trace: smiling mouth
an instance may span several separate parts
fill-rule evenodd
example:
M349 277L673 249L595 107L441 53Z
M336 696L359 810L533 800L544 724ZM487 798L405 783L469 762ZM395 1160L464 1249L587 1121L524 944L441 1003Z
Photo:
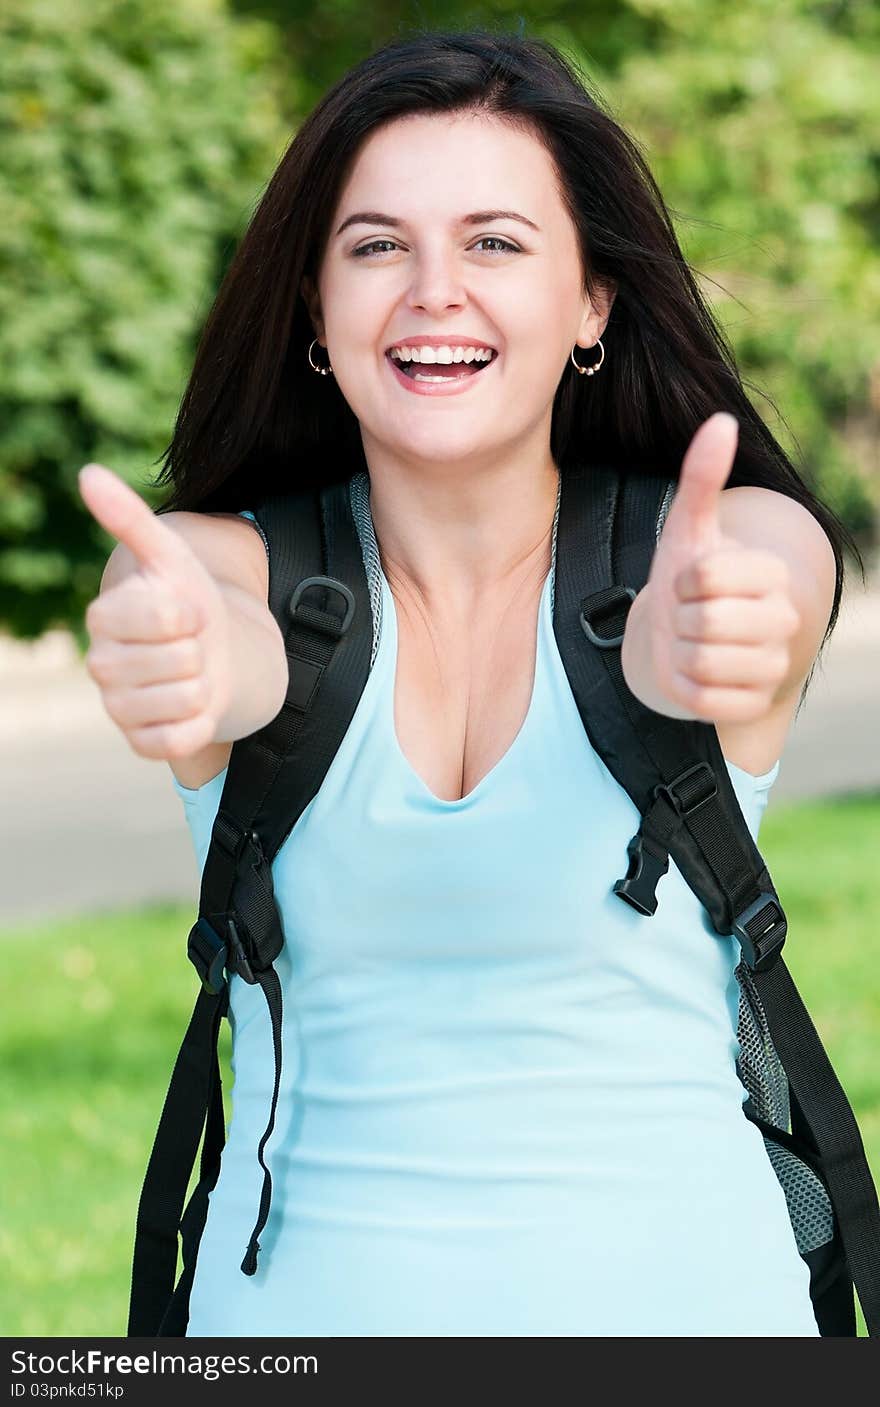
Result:
M443 363L422 363L412 360L407 362L393 357L389 352L385 354L395 368L412 380L434 384L438 384L444 381L460 380L477 374L497 360L498 353L494 352L491 358L486 361L467 363L463 362Z

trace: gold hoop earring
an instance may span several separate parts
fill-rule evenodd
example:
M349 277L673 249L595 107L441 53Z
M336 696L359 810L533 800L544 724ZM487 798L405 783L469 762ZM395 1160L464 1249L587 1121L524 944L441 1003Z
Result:
M576 361L574 355L574 348L577 344L572 347L570 358L577 371L581 374L592 376L599 370L604 360L604 347L600 339L597 338L597 345L599 346L601 354L598 362L592 366L586 367L579 365Z
M312 359L312 350L319 339L314 338L308 349L308 360L313 370L323 375L332 373L332 366L328 364L327 368L322 368L314 363Z

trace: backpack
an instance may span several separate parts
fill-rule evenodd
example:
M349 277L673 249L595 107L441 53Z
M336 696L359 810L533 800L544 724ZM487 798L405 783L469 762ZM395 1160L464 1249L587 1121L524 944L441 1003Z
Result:
M646 708L627 688L619 652L629 605L645 584L676 480L578 463L562 472L557 512L553 628L570 687L591 744L640 812L640 824L620 862L626 873L607 876L613 892L647 919L656 911L671 856L720 935L735 935L740 945L737 1073L746 1093L742 1111L758 1128L786 1199L798 1251L810 1268L810 1296L821 1336L856 1336L854 1286L871 1336L880 1332L880 1216L877 1195L853 1113L782 957L788 926L778 895L738 805L713 723L671 719ZM198 1249L226 1138L216 1039L228 1007L229 975L263 987L273 1034L275 1081L267 1125L255 1153L264 1172L259 1210L239 1269L254 1275L271 1200L272 1178L262 1154L274 1128L281 1068L281 986L273 965L285 941L273 890L272 861L320 786L354 715L372 663L378 588L376 561L369 572L359 533L368 477L362 472L342 483L268 497L252 507L270 549L269 605L284 636L289 665L288 696L274 720L234 744L202 873L198 912L186 949L202 983L171 1077L139 1199L127 1336L185 1336ZM183 1206L204 1131L197 1184ZM183 1269L176 1284L179 1233Z

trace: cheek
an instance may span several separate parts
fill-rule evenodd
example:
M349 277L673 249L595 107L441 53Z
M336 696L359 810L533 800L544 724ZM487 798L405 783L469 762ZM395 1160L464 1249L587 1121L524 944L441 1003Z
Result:
M388 325L389 309L393 307L393 300L387 287L383 288L381 279L365 276L370 271L333 268L333 272L326 277L322 297L322 309L328 340L335 341L338 346L361 349L380 336L382 328Z
M578 330L577 311L579 305L576 287L571 293L554 282L538 278L519 289L512 289L509 305L498 310L498 326L504 330L505 342L512 350L510 374L516 376L518 386L524 383L551 400L568 363L568 358Z
M509 394L512 409L519 405L533 409L552 403L562 378L566 373L569 345L560 346L559 335L549 336L546 329L524 340L515 347L505 366L500 367L502 374L501 383Z

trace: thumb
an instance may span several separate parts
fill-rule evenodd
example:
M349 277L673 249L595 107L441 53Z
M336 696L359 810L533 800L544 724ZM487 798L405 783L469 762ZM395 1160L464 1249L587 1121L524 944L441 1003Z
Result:
M674 537L684 533L688 538L709 536L712 532L720 532L718 517L720 495L729 477L735 457L738 435L738 420L728 412L717 412L700 425L694 435L684 457L676 491L664 527L664 536Z
M182 538L167 527L142 498L121 478L103 465L90 462L79 471L78 482L81 497L92 515L108 533L129 548L141 566L160 571L178 570L188 551Z

